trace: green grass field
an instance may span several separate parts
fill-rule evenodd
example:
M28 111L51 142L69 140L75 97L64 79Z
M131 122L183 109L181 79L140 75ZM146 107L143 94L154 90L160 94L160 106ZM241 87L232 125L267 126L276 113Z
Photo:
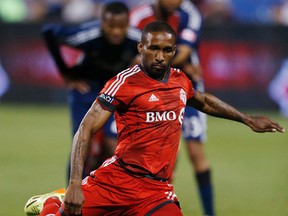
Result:
M283 134L255 134L248 128L238 123L209 117L208 122L208 140L205 146L207 154L212 165L215 190L215 200L217 215L222 216L278 216L288 215L288 137L287 132ZM33 195L44 193L66 186L65 178L66 166L71 141L69 112L65 106L42 106L6 105L0 104L0 211L0 215L11 216L19 216L24 215L23 207L27 200ZM189 216L198 216L202 215L194 180L193 171L188 161L184 145L182 144L176 172L175 189L180 200L184 215ZM280 118L279 114L269 112L268 114L288 129L288 121Z

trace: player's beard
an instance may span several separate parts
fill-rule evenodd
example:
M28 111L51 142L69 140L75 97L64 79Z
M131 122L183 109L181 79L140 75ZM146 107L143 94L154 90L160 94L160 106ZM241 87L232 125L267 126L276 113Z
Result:
M155 64L151 64L151 65L148 71L147 71L149 76L154 79L157 80L162 80L164 77L168 68L166 65L162 64L158 64L154 63Z

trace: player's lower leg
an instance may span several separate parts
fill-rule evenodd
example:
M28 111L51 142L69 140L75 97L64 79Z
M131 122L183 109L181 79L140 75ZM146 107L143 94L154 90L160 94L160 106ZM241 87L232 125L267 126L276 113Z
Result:
M196 173L196 179L198 187L199 194L201 199L201 201L203 208L204 214L210 216L215 215L214 209L213 190L213 186L211 182L211 170L209 169L203 172Z
M213 187L212 183L211 172L209 164L204 152L203 143L199 141L194 140L192 141L187 141L187 145L190 159L193 165L195 172L195 176L198 188L198 190L201 202L203 207L203 211L204 215L208 215L210 216L215 215L214 205L213 192Z

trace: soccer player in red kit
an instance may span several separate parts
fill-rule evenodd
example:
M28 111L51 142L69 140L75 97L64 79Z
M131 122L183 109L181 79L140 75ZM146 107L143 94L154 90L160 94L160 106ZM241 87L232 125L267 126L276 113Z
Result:
M55 211L54 207L60 204L53 201L53 197L46 200L40 216L52 214L59 215L81 215L85 216L110 215L165 216L169 215L178 216L182 215L173 187L167 180L171 175L179 146L184 109L186 105L192 106L208 114L244 123L256 132L284 132L283 128L277 123L272 121L267 117L246 115L208 93L202 93L193 89L192 83L182 71L169 66L176 50L176 35L174 31L166 22L151 22L144 28L141 40L137 46L141 57L141 63L121 72L115 77L108 81L100 93L97 99L86 114L74 137L71 158L71 173L69 183L62 206ZM118 141L114 156L110 159L106 160L100 168L94 171L82 181L82 173L90 137L101 128L114 111L118 133Z
M133 9L130 14L130 25L139 29L142 30L145 25L153 21L159 20L167 22L174 29L177 34L177 51L171 65L173 67L179 68L189 76L193 84L193 88L204 93L204 80L199 53L202 25L202 16L200 12L192 2L192 0L154 0L153 2L145 3ZM193 170L195 180L201 204L203 211L203 215L207 216L211 216L215 215L214 200L214 186L212 176L212 170L204 149L205 145L204 144L207 139L207 116L203 113L191 107L187 106L185 109L185 114L182 126L183 146L186 147ZM174 178L172 175L172 181Z

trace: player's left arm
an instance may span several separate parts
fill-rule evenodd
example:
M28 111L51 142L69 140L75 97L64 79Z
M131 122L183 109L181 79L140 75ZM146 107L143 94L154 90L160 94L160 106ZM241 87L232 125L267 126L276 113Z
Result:
M179 27L179 31L177 41L177 52L172 62L172 66L179 67L184 71L189 78L196 82L202 78L202 69L198 57L198 48L200 39L202 24L202 16L200 12L197 8L192 2L188 1L183 1L178 11L180 15Z
M286 130L281 126L276 122L272 121L271 119L266 116L252 116L241 112L235 108L216 97L208 93L203 93L195 90L195 96L187 101L187 105L195 108L209 115L221 118L229 119L235 121L241 122L250 127L253 131L258 132L283 132Z
M173 59L172 61L172 65L181 65L188 60L193 51L191 47L185 44L177 44L177 53Z
M199 34L195 31L191 29L187 28L183 30L183 31L179 36L177 42L177 51L175 56L172 61L172 66L181 68L186 75L191 79L194 81L197 81L202 78L202 70L198 57L197 49L199 37ZM197 59L197 61L195 61L195 56ZM196 39L190 39L190 37Z
M200 81L198 80L202 79L203 74L201 65L200 64L196 64L191 61L188 60L191 59L192 53L196 51L187 45L183 44L179 44L178 46L177 44L177 53L173 59L172 62L172 66L175 67L180 67L183 72L192 80L195 82Z

